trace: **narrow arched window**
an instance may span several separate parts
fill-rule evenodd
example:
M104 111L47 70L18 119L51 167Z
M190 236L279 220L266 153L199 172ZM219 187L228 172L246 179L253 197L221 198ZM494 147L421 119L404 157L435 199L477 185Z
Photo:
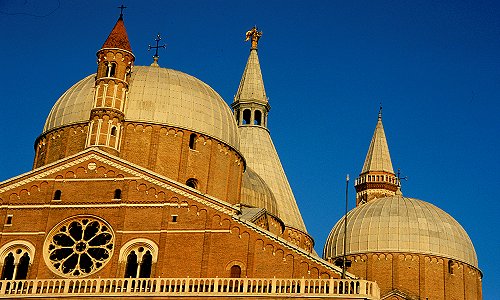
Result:
M127 261L125 271L125 278L136 278L137 274L138 263L137 260L137 256L135 252L136 251L131 251L127 257Z
M148 278L151 276L152 262L152 256L150 251L148 250L143 256L141 264L139 278Z
M452 260L449 260L448 263L448 272L449 274L453 274L454 272L453 273L453 268L454 264Z
M14 278L11 277L13 277L15 268L14 261L14 255L11 253L10 253L5 257L4 261L1 279L5 279L9 280Z
M130 77L131 71L130 67L127 67L125 74L125 78L124 78L127 82Z
M251 114L251 113L250 109L245 109L243 112L243 120L242 124L250 124Z
M62 194L61 190L56 190L54 194L53 200L61 200L61 196Z
M107 77L115 77L116 71L116 63L109 63L107 67Z
M261 125L262 119L262 114L260 110L256 110L254 113L254 125Z
M198 181L194 178L191 178L186 181L186 185L192 188L197 189L198 185Z
M241 267L237 265L233 265L230 270L230 278L241 278Z
M116 189L114 192L114 198L112 199L121 199L122 195L121 197L122 192L121 189Z
M29 254L25 252L23 256L20 258L19 263L17 267L16 278L15 277L16 280L27 279L28 272L30 260Z
M190 135L189 144L189 148L193 150L195 150L196 144L196 136L197 138L196 133L195 135L194 133Z
M114 125L111 129L111 134L110 132L111 136L116 136L117 134L117 129Z

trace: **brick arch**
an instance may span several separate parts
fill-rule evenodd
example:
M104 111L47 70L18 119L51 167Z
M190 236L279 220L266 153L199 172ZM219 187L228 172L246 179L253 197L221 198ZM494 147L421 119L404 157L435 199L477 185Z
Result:
M13 253L14 255L15 263L17 263L22 255L26 252L30 257L31 258L30 265L33 260L35 254L36 248L32 242L25 240L15 240L7 243L0 247L0 263L3 263L4 260L6 255L8 255L11 251L15 252L16 249L22 249L23 252L19 253Z
M151 251L151 252L153 259L153 263L156 263L158 258L158 245L153 241L149 239L143 238L136 238L128 241L120 248L119 257L119 262L126 262L127 255L133 250L139 247L143 247Z

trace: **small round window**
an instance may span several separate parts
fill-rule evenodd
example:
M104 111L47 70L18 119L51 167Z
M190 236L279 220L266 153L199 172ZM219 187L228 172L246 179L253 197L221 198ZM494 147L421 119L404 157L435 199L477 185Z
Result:
M69 277L85 277L100 270L109 261L112 256L114 248L114 235L110 226L102 220L93 216L78 216L80 217L68 219L55 226L49 234L45 242L44 249L45 254L44 256L46 263L52 271L62 276Z

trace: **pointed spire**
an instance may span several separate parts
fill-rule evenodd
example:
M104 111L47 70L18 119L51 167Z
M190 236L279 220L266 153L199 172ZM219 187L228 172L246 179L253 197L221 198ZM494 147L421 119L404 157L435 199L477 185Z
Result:
M382 171L394 174L392 163L386 138L382 122L382 105L380 107L377 124L369 148L361 173L364 173L372 171Z
M241 101L257 101L265 104L268 102L265 90L258 56L256 48L252 48L245 68L240 83L238 90L234 99L234 102Z
M126 29L124 23L123 18L123 14L120 14L120 16L111 32L102 47L102 49L109 48L116 48L126 50L132 52Z
M270 109L264 86L259 59L257 53L257 42L263 34L254 27L246 33L246 41L251 40L252 44L249 57L243 73L241 81L233 102L231 106L234 110L237 122L240 126L255 125L263 127L267 127L267 116Z
M380 198L394 195L398 187L398 180L394 173L388 146L382 122L382 106L380 106L377 123L362 170L355 183L356 193L356 202L357 206L377 198Z

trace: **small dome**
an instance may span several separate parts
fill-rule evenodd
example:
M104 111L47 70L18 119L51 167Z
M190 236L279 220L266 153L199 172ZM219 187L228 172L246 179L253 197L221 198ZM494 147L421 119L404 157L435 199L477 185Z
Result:
M247 206L253 207L264 208L270 213L278 217L278 213L276 200L271 190L267 185L263 179L254 171L251 168L247 167L242 179L241 196L241 204Z
M346 255L355 254L381 252L399 252L429 254L448 258L464 262L478 268L477 256L470 238L460 224L447 213L430 203L416 199L402 197L400 194L392 197L377 199L355 208L348 213ZM327 260L343 255L344 221L343 217L334 227L330 233L325 245L323 257Z
M213 137L237 149L239 145L239 137L236 123L232 113L225 101L208 85L194 77L175 70L151 66L134 66L124 112L126 121L130 121L162 124L187 129ZM94 99L95 73L81 80L65 92L54 105L46 121L43 132L56 128L76 123L88 122Z

